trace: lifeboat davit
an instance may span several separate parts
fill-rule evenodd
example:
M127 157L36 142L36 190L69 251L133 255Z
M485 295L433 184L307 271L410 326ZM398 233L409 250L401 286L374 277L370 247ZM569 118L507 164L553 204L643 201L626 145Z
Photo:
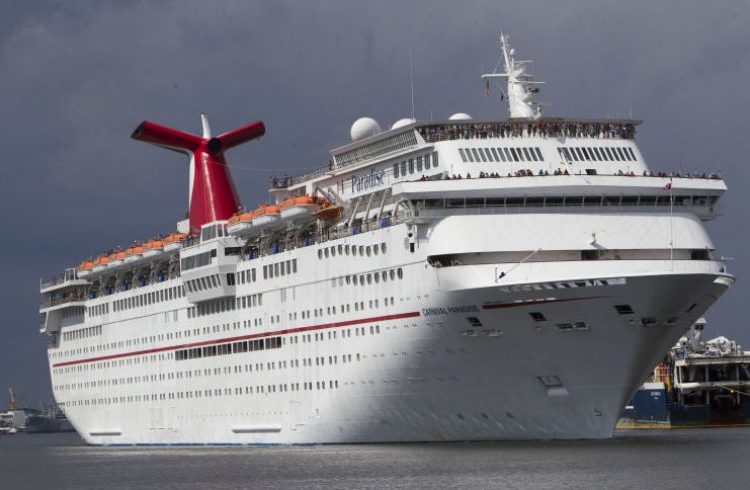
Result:
M240 235L249 232L253 227L252 219L257 215L257 211L252 211L250 212L245 212L236 214L230 218L227 227L227 232L232 235Z
M252 226L259 229L267 227L277 223L280 219L280 206L276 205L261 205L261 207L256 210L251 220Z
M143 256L146 257L152 257L163 253L163 242L160 240L150 240L144 245L144 249Z
M163 251L168 252L180 249L182 246L182 240L187 237L187 234L175 232L167 236L163 241L164 244Z
M311 216L316 211L320 208L322 203L317 196L312 196L306 195L304 196L291 198L284 201L280 204L281 212L280 212L282 220L297 220Z

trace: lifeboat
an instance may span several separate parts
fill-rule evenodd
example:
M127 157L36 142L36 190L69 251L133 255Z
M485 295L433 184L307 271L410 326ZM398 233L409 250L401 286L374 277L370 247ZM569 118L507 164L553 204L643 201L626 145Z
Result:
M313 213L313 215L316 219L320 219L324 221L338 221L342 214L342 206L332 204L327 202L318 210Z
M95 259L93 264L92 271L93 272L97 272L102 270L106 268L110 260L108 256L104 255L101 255Z
M84 260L79 266L77 272L78 277L82 278L92 273L92 269L94 266L94 261Z
M132 246L125 251L126 256L123 262L133 262L139 260L142 256L145 250L141 244L137 244Z
M282 219L287 220L297 220L311 216L316 211L320 208L322 201L316 196L305 195L305 196L291 198L282 202L280 206L281 209L280 214Z
M256 211L239 213L231 217L227 226L227 232L232 235L238 235L249 232L253 227L252 219L254 218L257 213L257 209Z
M152 257L163 253L163 247L164 245L162 240L150 240L142 247L144 248L143 257Z
M114 253L109 256L110 261L109 262L108 267L114 267L120 265L124 262L126 255L125 251L120 250Z
M270 226L278 222L280 218L280 206L276 205L266 205L264 204L255 211L254 210L254 215L251 220L252 226L259 229Z
M176 232L174 232L169 235L163 240L163 251L168 252L180 249L182 246L182 240L187 237L187 234Z

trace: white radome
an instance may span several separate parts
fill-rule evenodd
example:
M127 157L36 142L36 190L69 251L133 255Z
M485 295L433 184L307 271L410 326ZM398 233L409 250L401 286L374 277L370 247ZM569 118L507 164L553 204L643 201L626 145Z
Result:
M392 124L391 129L392 130L394 130L408 125L416 122L417 121L413 118L402 118Z
M454 114L449 117L449 120L471 120L472 118L469 114L460 112Z
M378 122L370 117L361 117L352 124L350 131L351 141L356 142L371 137L383 131L382 130Z

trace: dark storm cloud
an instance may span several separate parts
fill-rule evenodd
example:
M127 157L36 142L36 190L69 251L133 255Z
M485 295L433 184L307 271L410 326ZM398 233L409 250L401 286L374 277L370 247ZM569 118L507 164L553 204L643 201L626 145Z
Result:
M321 166L331 147L347 143L350 122L362 115L372 115L384 126L411 113L409 52L413 61L416 116L441 119L461 110L479 117L505 116L505 109L484 95L479 75L497 62L495 39L502 28L510 33L521 57L535 60L532 71L548 82L541 95L552 115L595 116L633 116L646 120L639 133L640 145L652 168L722 170L731 189L724 202L725 215L709 226L720 254L738 257L729 269L746 278L748 270L742 195L750 180L743 156L748 148L744 116L749 111L745 92L750 76L747 36L749 8L745 2L330 2L167 1L161 2L113 2L7 3L0 21L0 134L3 278L0 286L5 311L0 386L14 385L34 401L48 392L43 336L37 333L37 280L89 255L172 229L186 208L187 166L182 156L129 140L130 131L144 118L197 133L200 112L207 112L216 133L259 118L267 124L268 135L228 154L238 188L247 206L265 200L268 177ZM737 323L747 288L742 281L710 312L711 328L745 341L750 337Z

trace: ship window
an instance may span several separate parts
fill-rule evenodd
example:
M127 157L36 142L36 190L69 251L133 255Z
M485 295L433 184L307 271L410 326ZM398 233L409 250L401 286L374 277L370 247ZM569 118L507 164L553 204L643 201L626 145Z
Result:
M393 164L393 174L395 178L398 178L399 176L399 165L400 164L397 163Z
M532 150L535 151L539 161L544 161L544 158L541 152L540 148L537 147Z
M401 175L404 176L406 175L406 161L401 161L400 164Z
M620 156L623 162L628 160L628 158L624 153L620 147L617 147L616 150Z
M498 152L496 148L492 148L488 149L488 152L491 152L493 158L491 159L496 162L500 162L501 161L501 157L498 154Z
M524 156L525 156L527 162L528 161L536 160L536 159L531 157L527 148L523 147L525 148L522 148Z
M632 160L633 161L637 161L637 159L632 149L633 148L627 147L625 149L629 154Z
M254 267L251 272L252 280L254 283L256 280L256 271Z
M599 258L599 250L581 250L581 260L598 260Z
M228 286L234 286L235 284L235 275L232 273L227 273L226 277Z
M517 162L519 161L523 161L523 159L521 156L520 150L518 151L514 148L510 148L510 151L513 156L513 160Z
M465 152L464 149L460 149L458 150L461 158L463 162L467 162L467 157Z
M479 147L478 151L482 162L487 162L487 158L484 152L484 149L480 148Z
M403 272L401 268L398 268L397 271L397 275L399 279L402 279L403 277Z
M414 173L414 159L409 159L408 161L409 169L409 173L412 174Z
M330 247L331 255L333 257L337 256L336 255L336 248L337 247L334 246Z
M634 312L631 306L626 304L622 305L616 305L614 306L619 315L629 315L634 314Z
M382 243L381 244L381 251L383 254L386 253L386 243L384 242Z
M329 257L329 253L330 253L328 248L325 248L324 250L324 254L327 259Z
M437 168L439 163L439 159L438 154L437 152L433 152L432 155L432 164L433 168Z
M542 313L538 312L530 312L529 314L533 320L533 321L538 322L546 321L546 318Z
M476 162L480 162L480 158L478 154L477 149L470 149L471 152L473 156L473 159L470 161Z

